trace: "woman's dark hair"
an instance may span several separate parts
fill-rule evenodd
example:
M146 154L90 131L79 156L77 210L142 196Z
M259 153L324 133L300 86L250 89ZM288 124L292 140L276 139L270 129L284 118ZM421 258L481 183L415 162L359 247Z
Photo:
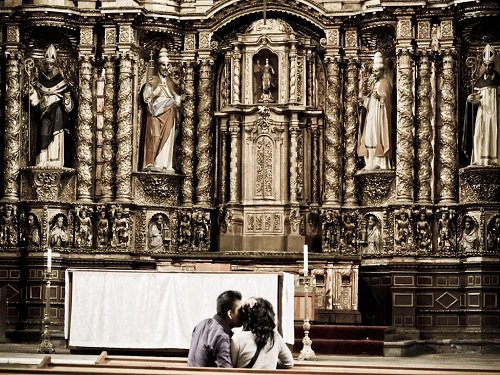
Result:
M253 298L248 301L250 302L244 304L241 309L241 318L243 330L250 331L254 334L256 344L258 349L262 349L270 339L272 347L274 344L274 330L276 326L275 319L275 315L272 304L264 298Z

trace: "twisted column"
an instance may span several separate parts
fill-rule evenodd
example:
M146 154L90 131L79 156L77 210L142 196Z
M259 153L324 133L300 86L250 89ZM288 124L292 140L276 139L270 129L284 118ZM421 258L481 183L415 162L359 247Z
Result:
M225 116L224 118L219 118L220 123L219 127L220 151L220 181L218 189L219 193L220 201L223 204L227 202L227 189L229 176L227 172L228 170L228 155L227 151L228 147L229 121Z
M182 188L182 199L183 205L192 205L193 201L193 162L194 156L193 152L194 148L194 113L195 109L194 100L195 100L194 75L193 63L188 61L185 65L184 76L184 91L186 97L183 103L183 121L181 129L182 131L182 157L181 166L184 177Z
M290 48L290 80L289 91L290 89L289 100L291 102L297 102L297 79L298 81L297 72L297 52L295 44L292 44Z
M457 195L457 186L456 182L457 168L457 126L455 114L456 114L456 102L457 98L456 91L455 62L455 51L452 49L448 49L444 52L443 61L443 66L441 84L440 109L440 127L439 131L440 157L440 172L439 176L441 188L440 203L455 203Z
M298 171L297 161L298 141L299 125L297 119L292 119L290 126L290 203L297 203L297 193Z
M241 55L240 50L238 45L235 45L232 56L233 63L232 66L232 104L240 104L240 94L241 64Z
M21 110L20 103L21 93L19 63L19 55L16 53L6 53L6 98L5 121L4 167L4 200L15 201L19 200L18 178L20 166L19 157L19 144L21 125Z
M326 57L326 76L327 74L325 132L324 163L324 180L325 182L323 199L325 204L340 204L341 200L341 192L340 177L342 161L341 158L342 151L341 134L341 87L340 64L338 58Z
M230 182L229 186L230 194L230 203L237 203L239 199L238 168L238 156L239 152L238 147L238 142L240 130L239 122L235 119L231 119L229 123L229 130L231 139L230 142L230 165L229 169L230 177Z
M312 130L312 146L313 150L312 159L312 203L318 203L319 199L319 134L320 132L318 128L317 123Z
M418 89L417 96L418 100L417 115L417 133L416 131L417 143L417 202L422 203L431 203L431 191L432 161L433 151L431 143L432 139L431 118L432 114L431 107L431 68L429 56L425 51L420 55L420 62L418 72Z
M397 85L397 128L396 167L396 199L401 202L412 202L413 178L413 107L414 103L413 96L413 73L411 52L407 49L403 49L398 52L397 69L398 80Z
M198 141L196 151L198 158L197 172L198 182L196 189L197 202L202 205L210 205L212 200L213 170L213 157L212 153L213 133L211 121L212 119L212 70L213 60L206 58L201 61L200 68L199 102L198 111L199 124L198 131Z
M131 185L132 163L132 130L133 124L132 109L133 105L132 82L132 56L128 53L123 53L120 60L118 103L117 119L118 127L116 137L117 144L116 163L116 181L117 189L116 200L122 202L126 202L131 200Z
M115 78L115 65L112 55L106 57L105 66L104 107L104 117L102 133L103 138L102 151L101 183L102 195L101 199L104 201L108 201L112 199L113 176L113 156L114 124Z
M81 202L92 202L92 156L93 134L92 129L93 117L92 94L92 71L91 56L87 55L82 55L80 60L79 89L78 123L77 138L77 157L78 161L77 176L78 180L77 189L77 199Z
M345 182L344 201L346 206L357 206L357 188L355 180L355 174L357 171L357 140L356 135L358 128L358 70L357 61L351 57L347 65L347 70L346 91L345 95L346 99L345 118L345 149L344 160L345 164L344 177Z

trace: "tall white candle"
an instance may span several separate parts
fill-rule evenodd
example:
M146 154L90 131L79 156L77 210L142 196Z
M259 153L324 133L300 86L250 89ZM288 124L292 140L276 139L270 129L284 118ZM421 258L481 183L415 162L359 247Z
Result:
M308 245L304 245L304 276L308 276Z
M50 272L51 272L52 264L52 252L51 248L48 248L47 253L47 271Z

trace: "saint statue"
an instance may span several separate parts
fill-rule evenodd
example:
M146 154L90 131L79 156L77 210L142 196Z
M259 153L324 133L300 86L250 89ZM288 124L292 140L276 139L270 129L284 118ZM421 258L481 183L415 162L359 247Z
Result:
M275 84L274 81L275 70L269 63L269 58L266 57L264 66L262 68L262 99L270 101L274 99L273 98L271 91Z
M391 169L390 161L391 147L390 141L391 131L392 101L392 86L388 79L384 77L384 60L381 52L376 52L374 56L373 68L373 72L369 80L369 94L361 100L360 104L366 111L364 123L360 123L359 137L358 142L358 156L363 157L365 162L364 170L385 169Z
M484 72L475 83L474 88L474 92L467 97L466 110L462 146L465 155L471 157L471 165L499 165L500 155L500 139L499 135L500 117L500 74L495 69L495 50L490 45L486 45L482 55L484 68Z
M478 250L479 244L479 239L477 231L477 227L473 218L469 216L465 216L464 221L464 228L461 237L459 241L459 247L462 253L472 253Z
M56 65L57 53L55 47L51 44L46 51L43 63L43 69L36 82L29 85L29 97L31 105L37 110L35 113L39 113L37 122L36 162L36 166L63 167L65 164L65 135L70 133L69 127L70 119L69 114L73 109L75 104L72 98L70 88L67 82Z
M143 170L170 173L175 173L173 166L174 143L176 130L179 125L179 109L181 105L182 97L177 92L176 86L170 77L172 70L168 55L168 51L164 48L159 51L158 64L158 75L154 75L148 78L143 91L143 97L147 110L147 116L145 128Z

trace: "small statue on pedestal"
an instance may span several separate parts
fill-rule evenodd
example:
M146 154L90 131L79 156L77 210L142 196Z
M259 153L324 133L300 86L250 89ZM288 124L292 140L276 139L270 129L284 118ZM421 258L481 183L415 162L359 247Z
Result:
M479 239L477 231L477 226L474 219L470 216L466 215L463 220L463 229L461 237L459 241L459 249L461 253L466 254L473 254L478 251L479 243Z

